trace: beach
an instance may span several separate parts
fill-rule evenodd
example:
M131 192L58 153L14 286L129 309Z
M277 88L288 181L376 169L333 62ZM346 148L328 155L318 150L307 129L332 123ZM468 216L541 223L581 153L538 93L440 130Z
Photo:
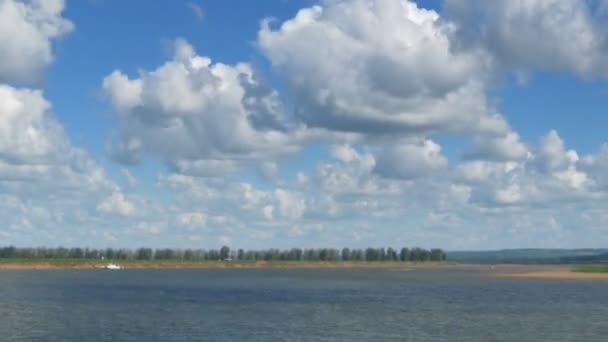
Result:
M515 278L525 279L566 280L593 279L608 280L608 273L579 272L576 265L535 265L531 266L525 265L504 265L502 266L497 266L494 273L496 277Z
M111 261L73 260L6 260L0 260L0 270L40 270L63 269L99 269L110 263L118 264L125 269L238 269L279 268L292 269L303 268L387 268L399 270L404 270L422 268L428 268L470 271L478 271L483 275L490 277L528 279L564 280L593 279L608 280L608 273L593 273L576 271L577 265L523 265L505 264L487 265L446 262L360 262L338 261L321 261L315 262L303 261L198 261L152 260L148 261L136 260Z
M17 260L5 259L0 261L0 270L37 270L60 269L93 269L102 268L110 263L116 264L126 269L185 269L248 268L393 268L400 269L428 267L447 267L451 263L443 262L368 262L334 261L211 261L141 260L112 260L108 261L94 260Z

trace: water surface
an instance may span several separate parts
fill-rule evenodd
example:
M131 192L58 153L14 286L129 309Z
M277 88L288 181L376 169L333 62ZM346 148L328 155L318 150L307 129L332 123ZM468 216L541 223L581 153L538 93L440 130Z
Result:
M261 341L388 341L605 341L608 334L608 282L600 280L559 281L494 278L475 268L410 270L378 269L229 269L189 270L123 270L119 271L85 270L1 271L0 276L0 340L15 341Z

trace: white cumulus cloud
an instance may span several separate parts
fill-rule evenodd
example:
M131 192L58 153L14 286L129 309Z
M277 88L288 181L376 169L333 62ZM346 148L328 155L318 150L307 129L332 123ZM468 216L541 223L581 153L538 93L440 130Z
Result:
M2 0L0 4L0 62L0 82L35 82L40 80L43 69L53 61L52 40L60 37L73 30L73 24L68 20L62 17L64 6L64 0L36 0L32 1Z
M437 12L420 8L414 2L397 0L326 1L321 5L300 10L295 17L284 22L274 31L266 21L258 33L258 45L297 99L296 116L309 125L337 130L369 133L438 131L443 132L490 132L501 135L509 130L503 118L486 105L484 89L486 63L483 54L454 52L449 36L450 25L444 23Z
M110 214L117 214L125 216L132 216L136 214L136 210L135 205L128 200L121 192L114 192L109 196L102 201L97 207L99 211Z
M458 28L453 36L465 50L480 48L488 52L499 66L516 70L538 69L562 71L569 71L587 78L602 76L608 76L608 68L604 61L608 46L606 35L607 16L602 6L594 5L595 1L563 0L509 0L487 1L447 0L445 6L445 14Z
M448 160L441 153L441 146L429 139L412 140L399 141L392 143L386 143L384 147L378 152L376 157L377 163L374 170L385 177L404 178L412 178L420 176L428 176L432 173L444 169L448 166Z

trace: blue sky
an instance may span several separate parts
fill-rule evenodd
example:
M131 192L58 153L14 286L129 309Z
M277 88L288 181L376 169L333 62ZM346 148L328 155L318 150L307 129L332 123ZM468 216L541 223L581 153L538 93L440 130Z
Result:
M79 17L77 29L67 37L57 42L57 60L48 67L44 89L71 140L86 148L107 168L116 172L117 166L105 160L105 148L107 140L115 133L116 127L110 108L103 101L99 83L102 78L114 69L121 69L130 75L136 75L139 68L152 68L162 63L172 54L172 41L177 37L184 37L200 52L216 61L227 63L249 62L268 72L268 63L255 49L255 39L262 19L268 17L286 20L292 16L301 8L310 5L312 1L267 1L253 3L238 1L226 2L160 1L152 3L145 1L134 1L127 6L115 1L74 1L66 6L64 16L75 22ZM134 172L153 182L156 176L154 169L159 165L151 165L150 168L136 168ZM200 6L205 14L202 19L193 11L192 5ZM267 72L264 77L280 84Z
M532 247L604 247L608 241L608 148L606 106L608 68L602 58L608 51L608 4L603 2L516 0L487 3L456 0L411 2L404 0L279 1L129 1L98 0L49 2L0 0L0 57L7 62L0 69L0 179L0 244L45 245L213 247L223 244L249 248L276 247L399 245L461 249Z

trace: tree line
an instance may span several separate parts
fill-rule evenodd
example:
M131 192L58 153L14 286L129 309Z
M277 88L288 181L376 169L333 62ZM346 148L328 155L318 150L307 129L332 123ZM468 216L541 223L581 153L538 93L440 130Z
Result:
M377 248L355 249L346 248L340 249L327 248L307 249L295 248L284 250L279 249L249 250L240 249L232 250L228 246L224 246L219 249L154 249L150 248L122 249L107 248L103 249L87 248L66 248L62 247L50 248L43 247L31 248L19 248L12 246L0 247L0 258L9 259L83 259L94 260L98 259L111 260L164 260L207 261L231 260L248 261L404 261L422 262L427 261L443 261L447 259L447 253L440 248L429 249L404 247L400 249L386 248Z

